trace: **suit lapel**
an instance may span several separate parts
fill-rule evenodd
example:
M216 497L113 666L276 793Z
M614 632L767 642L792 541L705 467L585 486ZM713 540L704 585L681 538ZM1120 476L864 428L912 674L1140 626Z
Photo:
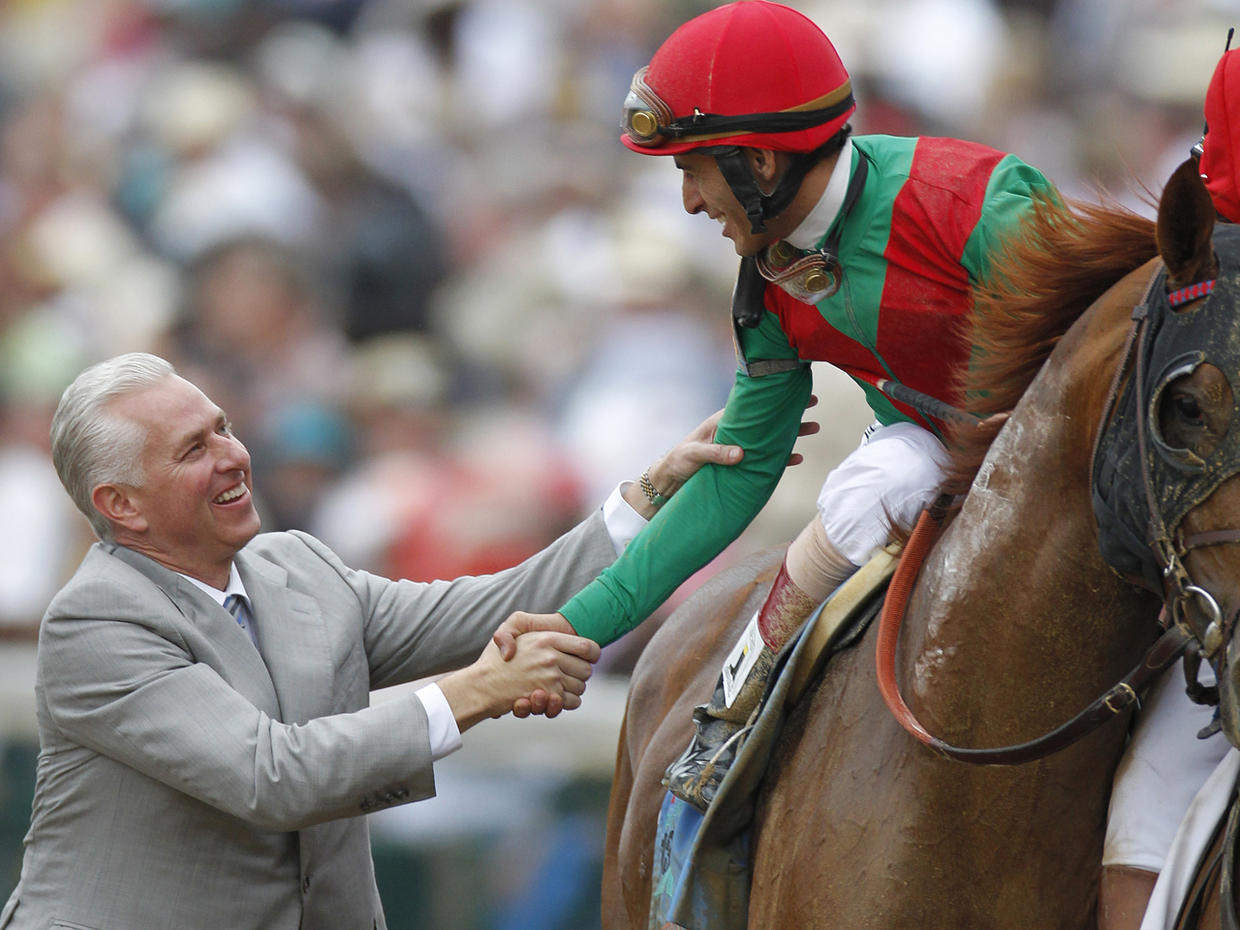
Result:
M200 635L189 640L195 659L211 666L239 693L264 712L280 720L280 705L272 678L259 652L232 615L206 593L175 572L134 551L120 545L109 549L115 556L139 571L161 589L172 606Z
M278 697L282 720L287 723L303 723L316 717L334 713L333 682L326 670L333 668L326 624L319 606L313 598L288 588L288 572L267 560L251 556L243 550L236 558L238 569L251 601L253 618L260 649Z

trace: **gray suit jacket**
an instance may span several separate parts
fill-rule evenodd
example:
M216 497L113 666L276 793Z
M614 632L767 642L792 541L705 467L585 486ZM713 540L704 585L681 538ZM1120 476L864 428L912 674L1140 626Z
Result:
M224 608L183 578L129 549L97 544L50 606L41 626L36 687L41 753L20 882L0 915L0 928L88 928L92 930L219 930L348 930L385 927L373 873L365 812L430 797L435 793L425 710L413 694L370 707L369 690L449 671L475 660L497 625L514 609L553 611L616 557L598 513L536 557L496 575L425 584L392 581L348 568L318 540L300 533L260 534L235 559L253 606L259 650Z

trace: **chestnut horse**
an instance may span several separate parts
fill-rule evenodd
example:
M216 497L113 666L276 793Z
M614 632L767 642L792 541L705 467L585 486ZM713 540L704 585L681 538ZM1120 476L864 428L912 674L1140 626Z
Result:
M1214 209L1190 164L1167 183L1156 224L1111 205L1043 205L1004 257L995 290L979 297L972 338L982 348L964 386L974 414L1013 411L1003 428L965 428L953 440L954 465L948 489L964 500L927 557L907 604L895 670L904 698L925 728L947 743L968 747L1004 746L1029 740L1061 725L1126 675L1157 637L1160 596L1127 580L1103 561L1091 499L1091 454L1116 371L1125 355L1131 314L1163 260L1175 286L1211 277ZM926 747L903 730L878 694L873 624L859 644L834 655L788 717L755 801L749 928L973 928L1018 930L1093 927L1109 788L1126 736L1124 713L1059 752L1022 765L984 766L952 761ZM767 551L716 576L666 621L647 646L633 675L611 797L604 872L603 919L608 930L647 927L661 775L691 737L691 708L707 700L726 652L765 593L782 553ZM1211 381L1203 367L1178 377L1157 413L1162 437L1191 448L1211 426L1230 424L1234 411L1228 381ZM1185 559L1230 611L1239 605L1240 545L1197 548ZM1197 531L1240 525L1240 482L1228 480L1183 521Z

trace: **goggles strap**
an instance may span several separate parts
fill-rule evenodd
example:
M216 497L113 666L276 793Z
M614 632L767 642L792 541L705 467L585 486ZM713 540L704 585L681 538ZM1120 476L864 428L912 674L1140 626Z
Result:
M753 233L766 232L764 204L765 195L760 190L749 166L743 150L735 146L728 146L716 152L714 156L722 175L747 215Z
M765 221L779 215L791 204L809 170L830 153L841 149L850 129L847 125L820 147L809 153L793 153L787 169L769 196L761 191L745 157L743 148L737 146L711 147L701 150L714 156L722 174L749 219L752 233L766 232Z
M835 119L848 112L854 105L854 98L850 91L846 97L826 108L810 110L767 112L737 115L726 115L710 113L696 113L676 119L660 126L661 131L671 139L682 139L688 137L739 133L776 134L799 131L816 127Z

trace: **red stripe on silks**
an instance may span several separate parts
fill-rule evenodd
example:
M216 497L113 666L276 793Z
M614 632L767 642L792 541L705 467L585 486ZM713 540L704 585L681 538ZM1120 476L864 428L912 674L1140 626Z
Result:
M774 285L768 285L766 293L767 306L778 315L781 327L802 359L826 361L851 373L863 372L871 383L879 377L889 377L876 360L871 348L841 332L824 320L824 315L816 306L803 303L790 296Z
M963 338L953 344L944 339L944 330L958 326L972 305L968 272L960 263L964 248L979 219L991 173L1005 154L985 146L951 139L923 138L917 143L908 179L894 200L890 235L884 255L889 263L884 285L877 346L882 357L901 361L894 377L911 387L956 404L960 399L950 395L951 374L967 361L969 349ZM923 351L925 346L943 346L941 353Z

